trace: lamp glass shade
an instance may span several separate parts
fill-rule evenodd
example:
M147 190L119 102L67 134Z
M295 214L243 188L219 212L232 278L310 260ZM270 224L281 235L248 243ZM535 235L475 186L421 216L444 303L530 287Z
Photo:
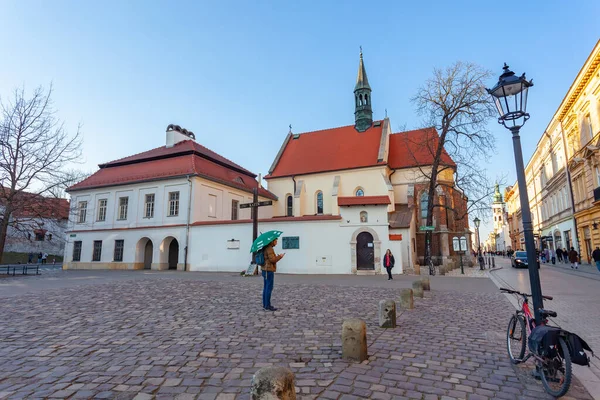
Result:
M475 218L474 221L475 227L478 228L479 228L480 224L481 221L477 218Z

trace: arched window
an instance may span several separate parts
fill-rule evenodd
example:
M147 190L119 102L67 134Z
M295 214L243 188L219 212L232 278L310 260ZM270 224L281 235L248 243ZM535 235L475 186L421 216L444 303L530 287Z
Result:
M293 197L290 195L288 195L286 200L287 204L286 216L290 217L293 216Z
M428 200L428 194L427 192L423 192L420 199L421 217L424 220L426 220L427 216Z
M359 106L359 100L358 96L355 96L356 106Z
M359 96L359 105L362 106L363 104L363 97L361 93Z
M368 222L368 213L365 211L361 211L360 214L360 221L361 223L365 223Z
M319 214L323 214L323 195L322 191L318 191L316 194L316 213Z
M358 188L355 193L356 196L364 196L364 190L362 188Z
M369 95L365 94L365 105L366 105L370 104L368 102L368 96Z

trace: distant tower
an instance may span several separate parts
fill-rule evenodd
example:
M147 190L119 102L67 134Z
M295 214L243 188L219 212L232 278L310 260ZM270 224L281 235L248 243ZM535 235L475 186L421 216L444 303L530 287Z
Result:
M371 89L369 85L366 71L363 60L362 48L361 47L358 74L354 91L355 97L355 129L360 132L364 132L372 126L373 120L371 98Z
M505 203L503 202L503 198L501 192L500 194L499 186L496 182L493 198L492 211L493 209L494 231L496 233L500 233L504 224L506 223L505 218Z

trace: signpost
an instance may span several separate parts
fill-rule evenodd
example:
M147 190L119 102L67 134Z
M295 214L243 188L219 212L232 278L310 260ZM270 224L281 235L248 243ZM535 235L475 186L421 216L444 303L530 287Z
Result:
M461 274L464 274L464 268L462 259L462 255L467 251L467 240L465 236L461 236L463 237L454 237L453 240L453 249L460 257Z
M420 226L419 230L422 231L434 231L434 226Z
M257 239L258 235L258 207L264 206L268 206L272 205L272 200L264 201L258 201L258 189L254 187L253 192L253 199L252 203L239 204L240 209L251 208L251 212L253 225L253 235L252 244ZM258 269L255 265L255 253L253 253L250 267L248 269L250 272L250 268L254 268L254 274L258 274Z

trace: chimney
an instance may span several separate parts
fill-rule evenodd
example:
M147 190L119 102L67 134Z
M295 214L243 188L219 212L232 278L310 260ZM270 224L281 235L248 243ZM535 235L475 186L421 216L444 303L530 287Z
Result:
M258 176L258 187L259 189L262 188L262 182L261 184L262 180L261 173L259 173Z
M169 148L180 142L187 140L195 140L195 136L194 133L178 125L170 124L166 130L166 147Z

